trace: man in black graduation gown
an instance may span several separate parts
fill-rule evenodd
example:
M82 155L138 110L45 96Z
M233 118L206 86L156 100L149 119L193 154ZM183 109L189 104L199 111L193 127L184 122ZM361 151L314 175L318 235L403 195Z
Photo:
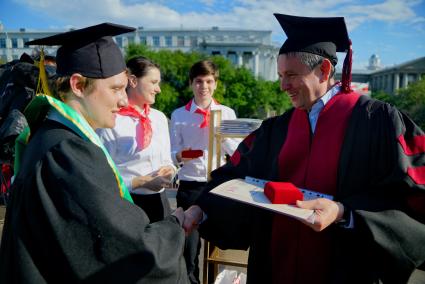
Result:
M11 190L11 199L7 209L0 251L0 283L7 283L178 283L188 283L183 255L185 235L181 224L185 215L181 209L162 221L151 224L143 210L134 205L118 171L94 131L97 127L114 127L116 112L125 104L127 79L126 66L120 51L111 36L135 30L128 27L106 23L30 42L30 44L49 45L61 45L57 54L58 89L56 98L41 95L27 107L26 115L31 129L31 136L19 164L19 169Z
M425 274L418 269L425 270L425 134L412 120L392 106L355 93L350 90L351 70L351 46L343 18L312 18L275 14L288 37L279 52L278 69L282 89L288 93L294 107L280 116L268 119L241 143L229 163L213 172L205 191L194 206L187 211L185 222L187 228L200 221L204 211L204 221L200 227L201 236L222 248L250 249L248 264L248 283L407 283L410 277L416 283L425 283ZM306 201L297 201L297 206L315 210L314 223L304 223L286 216L276 214L208 193L214 187L228 180L247 176L268 180L291 182L297 186L333 196L333 200L322 198ZM347 51L341 83L334 81L333 75L337 61L336 51Z

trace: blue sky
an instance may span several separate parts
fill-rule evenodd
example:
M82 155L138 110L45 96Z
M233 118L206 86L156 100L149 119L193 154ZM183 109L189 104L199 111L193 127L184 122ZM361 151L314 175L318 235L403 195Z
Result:
M148 28L181 27L187 28L216 26L230 28L241 28L267 30L273 31L273 40L278 46L286 39L272 13L279 13L303 16L344 16L346 21L353 44L354 56L354 68L359 69L364 68L372 54L379 54L382 66L389 66L425 56L425 0L317 0L305 1L283 0L202 0L198 1L188 0L158 0L154 1L132 0L0 0L0 18L5 30L16 30L20 28L39 30L58 30L73 27L78 28L107 21L134 26L143 26Z

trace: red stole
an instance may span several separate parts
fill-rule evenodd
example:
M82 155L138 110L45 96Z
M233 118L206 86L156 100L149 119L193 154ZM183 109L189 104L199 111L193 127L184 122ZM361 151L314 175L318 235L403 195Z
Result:
M331 195L335 195L337 187L337 175L340 152L344 140L345 130L353 109L360 95L352 94L339 94L335 96L325 105L318 118L314 135L311 134L307 111L296 109L293 113L290 120L286 140L279 154L279 180L288 181L299 187ZM273 283L328 283L330 274L331 238L331 227L318 233L296 220L280 215L274 216L271 245Z
M151 141L152 135L152 131L151 122L148 116L150 111L150 107L147 103L144 106L144 114L141 114L133 105L129 105L120 109L119 114L132 117L139 119L139 128L136 129L136 138L138 149L142 150L149 146Z

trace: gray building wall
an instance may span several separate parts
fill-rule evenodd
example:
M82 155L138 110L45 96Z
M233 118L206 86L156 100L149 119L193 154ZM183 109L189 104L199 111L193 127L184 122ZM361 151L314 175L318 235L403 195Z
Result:
M117 44L123 51L130 43L141 44L145 44L154 50L168 49L169 50L180 50L184 52L195 51L210 55L221 55L227 58L236 66L244 66L252 71L255 76L268 80L277 80L276 64L276 58L278 51L277 47L272 46L271 39L271 31L255 30L223 29L216 27L209 29L146 29L140 27L134 32L121 35L114 37ZM0 30L0 58L4 61L10 61L18 58L25 52L31 55L35 49L24 46L27 41L52 35L63 31L33 31L22 29L18 31L10 31ZM57 47L47 47L47 52L51 54L55 54Z

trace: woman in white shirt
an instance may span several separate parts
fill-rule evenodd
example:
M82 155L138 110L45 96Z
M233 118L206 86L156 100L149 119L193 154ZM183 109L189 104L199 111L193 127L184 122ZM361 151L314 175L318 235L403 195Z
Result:
M143 209L149 217L151 222L162 220L171 210L164 188L169 187L176 170L171 158L168 120L163 113L150 107L155 101L155 97L160 91L160 83L161 79L159 66L144 57L137 57L129 60L127 64L129 71L129 80L127 90L129 103L127 107L122 108L117 116L115 129L102 129L97 132L116 164L128 188L135 203Z

